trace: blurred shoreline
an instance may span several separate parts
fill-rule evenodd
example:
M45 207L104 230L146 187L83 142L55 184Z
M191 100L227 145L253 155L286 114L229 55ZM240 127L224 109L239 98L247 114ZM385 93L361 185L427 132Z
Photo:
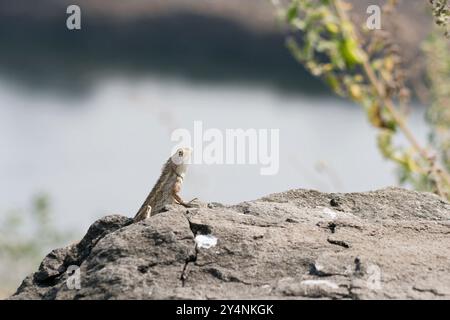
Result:
M41 0L38 4L23 0L0 0L0 75L25 86L76 93L81 93L89 89L95 79L105 74L156 75L181 78L199 82L268 84L280 90L299 92L310 95L330 95L321 81L310 75L291 55L284 45L286 31L276 21L274 9L270 1L252 0L243 2L233 0L201 1L144 1L136 0L126 1L82 0L77 3L82 9L82 30L74 32L65 29L65 9L71 2L67 0ZM420 43L426 36L431 20L426 11L422 0L401 1L395 28L396 37L404 50L406 66L420 54ZM384 1L354 1L354 20L363 21L368 3L384 3ZM408 76L412 78L422 77L422 67L416 64L408 70ZM385 25L391 25L392 21L386 21Z

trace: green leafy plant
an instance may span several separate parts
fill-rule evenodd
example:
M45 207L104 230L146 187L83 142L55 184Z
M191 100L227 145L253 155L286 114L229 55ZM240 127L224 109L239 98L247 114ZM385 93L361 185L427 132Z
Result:
M405 85L405 77L402 67L402 60L397 46L388 33L368 30L365 26L359 28L348 18L349 4L342 0L291 0L288 6L278 5L278 12L291 28L293 34L287 38L287 45L295 58L300 62L314 75L323 79L335 93L354 101L363 107L371 124L378 129L378 145L382 155L398 164L400 183L409 183L417 189L431 191L449 199L450 191L450 176L448 168L442 166L441 154L429 146L423 147L408 126L406 120L409 91ZM397 1L392 0L387 2L383 8L383 15L393 14ZM406 145L396 144L394 139L397 134L403 134L407 141Z
M424 44L423 47L426 59L427 85L429 89L428 102L430 106L427 111L427 119L431 128L430 141L437 151L439 150L441 159L446 170L450 171L450 43L445 39L436 31L435 31Z
M429 0L432 7L432 12L435 19L437 25L444 29L445 35L450 38L450 5L448 1L449 0Z

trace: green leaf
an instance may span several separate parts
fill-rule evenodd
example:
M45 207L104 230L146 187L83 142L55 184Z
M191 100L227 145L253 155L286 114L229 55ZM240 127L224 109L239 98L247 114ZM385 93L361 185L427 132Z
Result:
M294 1L288 9L286 13L286 18L289 23L290 23L297 17L298 13L298 9L296 1Z
M345 38L347 39L342 40L340 44L340 51L348 67L352 67L358 64L359 64L363 63L364 59L363 53L362 52L359 48L357 43L354 39L350 38Z

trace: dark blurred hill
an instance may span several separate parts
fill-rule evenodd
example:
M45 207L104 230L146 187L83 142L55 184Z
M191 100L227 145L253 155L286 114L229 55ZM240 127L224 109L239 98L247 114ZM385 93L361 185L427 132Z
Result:
M154 74L183 77L200 81L241 81L268 84L284 89L314 93L322 92L323 86L318 80L311 77L290 55L284 44L284 32L276 22L272 3L264 0L197 0L193 1L179 0L155 0L151 1L137 0L80 0L76 2L82 9L82 30L73 32L65 29L66 7L75 2L66 0L42 0L35 2L24 0L0 0L0 75L9 79L36 86L48 86L83 90L89 86L90 80L107 72L143 75ZM402 2L400 15L395 18L398 25L396 34L409 61L417 60L420 44L428 32L431 19L425 11L426 1L410 0ZM385 1L355 1L354 19L364 19L367 5ZM420 67L414 69L415 76L420 73Z

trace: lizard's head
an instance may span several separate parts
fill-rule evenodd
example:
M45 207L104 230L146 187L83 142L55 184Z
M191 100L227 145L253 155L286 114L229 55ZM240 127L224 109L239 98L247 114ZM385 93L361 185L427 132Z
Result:
M192 148L187 147L183 147L176 150L176 151L171 158L173 164L174 162L176 172L181 175L185 173L187 168L188 164L190 164L191 156L192 152Z

